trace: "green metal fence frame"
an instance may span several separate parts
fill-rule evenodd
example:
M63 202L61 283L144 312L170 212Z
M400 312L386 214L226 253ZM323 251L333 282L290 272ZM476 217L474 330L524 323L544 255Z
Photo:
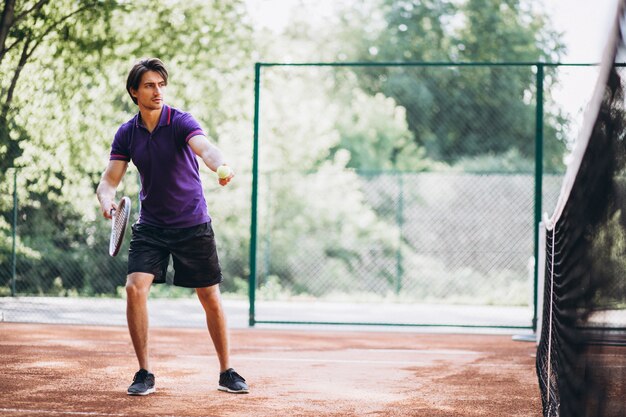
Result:
M412 323L414 324L382 323L327 322L260 320L256 320L257 248L257 239L258 235L257 224L258 190L259 148L260 100L261 71L262 67L408 67L536 67L536 86L537 90L536 101L535 134L534 213L533 229L534 239L534 259L538 260L539 240L539 226L542 216L542 201L544 110L544 67L584 67L597 66L597 63L570 63L518 62L481 62L477 63L461 62L332 62L286 63L256 62L254 68L254 120L251 207L251 220L249 266L250 270L249 283L249 326L253 327L256 324L292 324L315 325L393 326L416 327L446 327L508 329L529 329L536 333L538 316L538 287L539 265L535 261L533 284L533 313L532 322L527 326L500 326Z
M17 179L18 169L13 167L14 172L13 179L13 198L12 233L12 247L11 270L11 296L14 297L16 296L16 273L17 255L16 251L17 228L18 206L17 183Z

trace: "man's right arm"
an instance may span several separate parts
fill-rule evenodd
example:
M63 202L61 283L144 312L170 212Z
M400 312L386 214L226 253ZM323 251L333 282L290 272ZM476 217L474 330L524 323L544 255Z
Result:
M128 162L120 160L110 160L97 188L96 193L98 200L100 204L102 213L105 218L111 219L111 210L117 208L115 201L115 194L118 186L124 176L128 166Z

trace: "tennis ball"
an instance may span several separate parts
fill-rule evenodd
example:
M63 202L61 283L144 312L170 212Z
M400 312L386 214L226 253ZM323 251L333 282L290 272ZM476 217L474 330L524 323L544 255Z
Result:
M220 179L224 179L230 176L231 174L231 169L229 166L225 165L220 165L217 170L217 174Z

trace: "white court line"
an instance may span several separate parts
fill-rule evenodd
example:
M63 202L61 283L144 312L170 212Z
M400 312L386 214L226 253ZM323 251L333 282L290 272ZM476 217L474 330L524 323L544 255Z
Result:
M312 358L299 358L269 357L255 357L243 355L231 355L231 358L239 360L265 361L296 362L322 363L349 364L361 364L374 365L378 364L387 365L412 365L427 366L432 365L432 362L400 361L370 360L354 360L334 359ZM206 359L206 356L198 355L177 355L180 357L195 359Z
M0 408L0 412L13 413L28 413L30 416L33 413L39 414L58 415L66 415L89 416L119 417L129 416L129 414L108 413L98 412L63 411L46 410L38 409L24 409L4 408ZM186 417L179 415L156 415L153 417Z
M77 346L79 347L87 345L88 346L93 344L102 345L129 345L131 341L111 341L92 339L52 339L45 341L34 341L25 343L18 341L0 341L0 346L11 346L34 347L42 346L46 347L73 346Z
M286 362L299 362L322 363L349 364L356 364L375 365L379 364L384 365L401 365L424 366L432 366L436 362L430 361L426 362L406 361L386 361L364 360L352 360L330 359L298 358L275 358L261 357L235 356L236 359L241 360L265 361ZM466 363L464 364L459 364L460 367L469 367L488 368L493 367L510 369L508 368L528 368L528 366L523 364L505 364L473 363Z
M393 353L412 353L434 355L478 355L482 353L480 352L466 350L444 349L397 349L375 348L350 348L345 351L356 352L370 352ZM242 350L250 350L273 351L294 351L307 350L305 349L292 347L266 346L244 346L239 348Z
M39 414L62 415L69 415L92 416L125 416L125 414L110 413L94 412L66 411L41 410L37 409L24 409L4 408L0 408L0 412L15 413L35 413Z
M426 366L432 365L432 362L399 361L369 360L355 360L333 359L309 358L281 358L283 357L275 358L262 357L240 356L236 356L236 359L244 360L261 361L293 362L327 363L342 364L358 364L375 365L379 364L384 365L403 365Z
M370 352L393 353L412 353L434 355L478 355L482 353L478 352L465 350L443 349L382 349L372 348L370 349L348 349L349 351L358 352Z

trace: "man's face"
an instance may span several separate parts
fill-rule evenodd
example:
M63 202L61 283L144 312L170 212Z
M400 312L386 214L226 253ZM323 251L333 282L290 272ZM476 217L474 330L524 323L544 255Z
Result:
M159 110L163 107L164 91L167 84L159 73L152 71L146 71L142 76L137 90L131 88L131 93L137 100L140 109L151 110Z

